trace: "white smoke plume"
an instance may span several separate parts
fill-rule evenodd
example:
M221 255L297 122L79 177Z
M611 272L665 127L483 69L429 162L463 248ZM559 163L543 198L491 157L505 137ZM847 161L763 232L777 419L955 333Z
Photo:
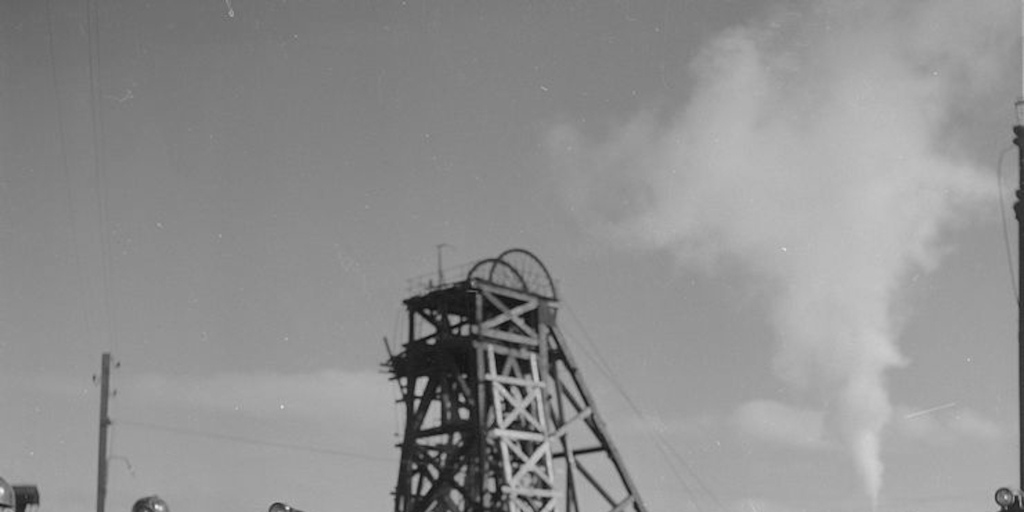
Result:
M847 447L870 498L876 503L882 484L881 435L893 412L885 382L886 371L905 363L897 345L899 326L893 310L908 273L934 270L945 248L940 237L967 209L993 199L991 178L953 146L963 102L975 95L991 94L996 80L1013 80L1002 74L999 59L1012 55L1015 6L1012 2L944 1L889 2L876 1L792 3L753 24L729 30L705 47L691 67L696 84L682 109L668 121L648 111L595 144L570 125L552 129L547 140L557 173L564 178L571 209L593 229L620 244L672 250L683 264L704 267L726 259L740 264L772 289L772 317L778 349L773 365L776 375L826 411L826 428Z

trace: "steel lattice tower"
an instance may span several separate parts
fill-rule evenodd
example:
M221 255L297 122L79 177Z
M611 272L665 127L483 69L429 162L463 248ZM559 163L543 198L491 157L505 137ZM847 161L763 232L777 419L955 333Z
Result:
M404 300L408 311L408 339L401 352L390 357L387 364L400 388L405 411L405 425L395 497L395 512L588 512L600 510L646 512L645 507L605 427L556 322L558 302L554 283L544 265L532 254L519 248L474 264L460 281L431 285L423 293Z

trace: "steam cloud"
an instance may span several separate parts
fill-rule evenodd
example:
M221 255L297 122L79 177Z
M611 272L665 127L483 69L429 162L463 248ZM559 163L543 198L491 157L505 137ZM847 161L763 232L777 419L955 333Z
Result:
M773 364L777 376L826 409L825 427L848 448L869 496L876 504L882 483L881 434L893 411L885 384L885 371L905 363L896 345L899 328L893 309L908 272L934 270L944 249L939 237L966 209L991 199L992 177L982 178L976 167L950 147L961 112L953 107L973 95L990 93L1001 68L995 59L1012 49L1013 3L957 1L892 2L882 1L791 3L755 24L729 30L707 45L691 67L697 82L684 108L668 122L652 112L643 113L596 144L569 125L554 128L547 142L572 210L593 230L621 244L672 250L684 265L708 266L724 260L737 262L773 288L772 320L779 347Z

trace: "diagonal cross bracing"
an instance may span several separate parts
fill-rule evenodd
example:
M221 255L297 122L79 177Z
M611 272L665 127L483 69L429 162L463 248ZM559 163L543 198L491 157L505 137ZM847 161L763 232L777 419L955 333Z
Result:
M386 362L402 393L406 421L395 495L395 512L647 512L563 338L556 321L558 304L554 284L543 265L531 253L513 248L496 258L478 262L462 280L431 289L404 301L408 310L408 339L401 351Z

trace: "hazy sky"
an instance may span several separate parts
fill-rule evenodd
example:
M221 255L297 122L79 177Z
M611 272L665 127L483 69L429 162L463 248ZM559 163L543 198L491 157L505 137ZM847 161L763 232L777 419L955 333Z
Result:
M1019 95L1018 4L1009 0L820 1L442 1L186 0L154 2L96 0L98 25L92 60L87 1L0 1L0 384L5 412L0 423L0 477L40 485L44 510L94 510L99 393L93 379L104 351L114 354L109 510L127 510L139 496L158 493L176 510L260 510L280 499L310 512L391 509L401 423L397 388L382 371L385 337L401 342L409 280L436 269L436 244L445 243L444 266L464 264L519 246L536 253L556 277L564 303L559 320L650 511L992 511L995 488L1017 482L1014 279L1001 216L1015 230L1010 204L1017 173L1012 143L1013 101ZM635 414L620 387L645 414Z

